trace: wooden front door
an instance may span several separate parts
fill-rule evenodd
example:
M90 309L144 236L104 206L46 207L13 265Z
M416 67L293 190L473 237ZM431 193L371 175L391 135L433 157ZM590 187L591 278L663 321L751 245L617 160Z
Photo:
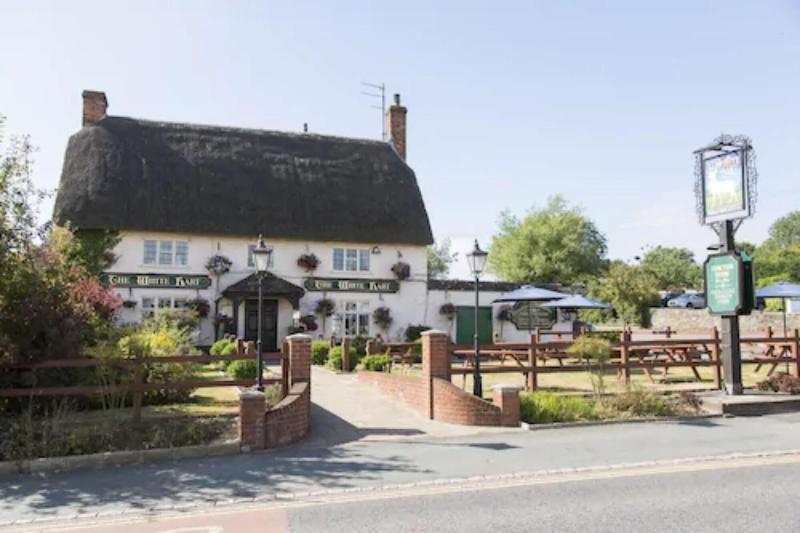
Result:
M269 300L265 299L263 302L263 316L262 349L266 352L272 352L277 351L277 333L278 303L276 300ZM256 341L258 337L258 303L257 299L245 301L245 323L244 334L245 340L249 340Z

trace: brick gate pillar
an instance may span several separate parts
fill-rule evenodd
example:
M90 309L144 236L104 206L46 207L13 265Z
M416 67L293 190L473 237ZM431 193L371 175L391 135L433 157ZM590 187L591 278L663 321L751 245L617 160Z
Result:
M422 369L423 377L427 391L427 406L430 420L434 418L434 394L433 379L436 378L450 382L450 362L449 357L450 343L450 339L447 333L437 330L429 330L421 333L422 343Z
M295 384L303 382L310 382L311 378L311 336L304 334L295 334L287 337L289 358L288 362L289 366L289 387Z
M259 449L263 449L265 445L265 425L266 399L264 393L253 389L245 389L240 392L239 433L240 446L242 451L249 451Z

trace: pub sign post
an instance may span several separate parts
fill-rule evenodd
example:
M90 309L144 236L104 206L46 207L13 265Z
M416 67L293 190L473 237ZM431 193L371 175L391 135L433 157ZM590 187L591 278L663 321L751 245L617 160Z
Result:
M732 136L723 134L710 145L695 151L695 188L698 216L701 224L710 226L719 236L719 244L713 247L718 253L709 255L704 265L705 291L706 301L709 312L721 317L721 350L725 391L729 395L742 395L741 354L739 316L749 314L754 305L753 263L749 256L736 250L734 235L742 221L752 215L755 207L757 175L755 164L755 153L749 138L742 136Z

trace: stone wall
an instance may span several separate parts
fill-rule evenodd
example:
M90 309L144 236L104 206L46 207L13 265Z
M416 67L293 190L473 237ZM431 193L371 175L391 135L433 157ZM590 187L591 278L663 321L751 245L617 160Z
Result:
M688 333L708 332L713 326L720 327L720 318L710 314L707 309L680 309L658 308L652 310L652 329L663 330L668 326L679 334ZM783 316L782 312L764 311L755 311L750 315L740 317L740 329L743 334L761 334L768 326L772 327L776 334L781 334L783 329ZM787 314L787 327L790 331L796 328L800 328L800 314Z

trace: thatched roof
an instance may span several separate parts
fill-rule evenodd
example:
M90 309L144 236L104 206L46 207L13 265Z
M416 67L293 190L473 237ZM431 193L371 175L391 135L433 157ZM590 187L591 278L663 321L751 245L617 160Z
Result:
M252 237L262 232L266 237L324 241L349 241L367 243L430 244L433 240L427 214L414 173L388 143L317 135L156 122L120 117L106 117L69 138L53 219L58 223L70 222L77 227L229 235Z

